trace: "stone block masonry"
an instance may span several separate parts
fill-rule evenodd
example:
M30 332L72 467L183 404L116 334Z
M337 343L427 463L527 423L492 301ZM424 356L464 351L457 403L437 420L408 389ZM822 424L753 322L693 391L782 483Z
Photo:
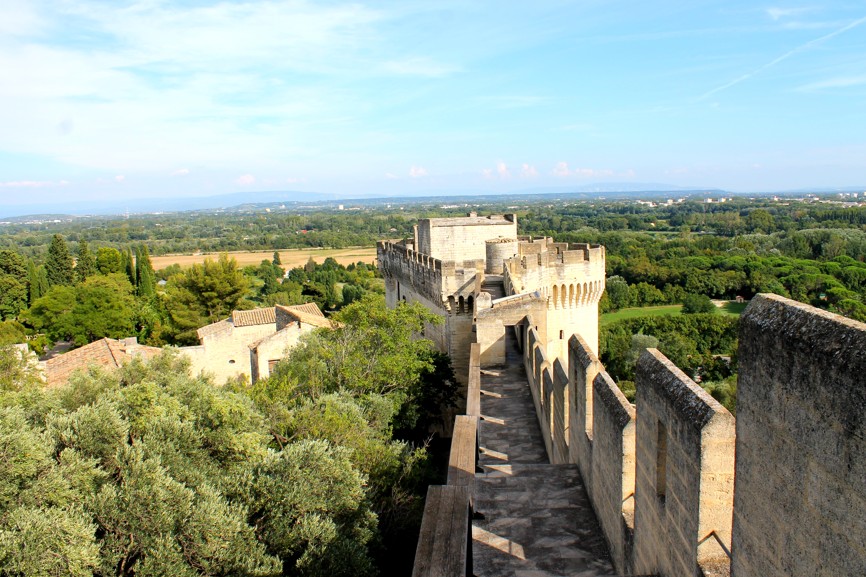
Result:
M698 576L701 564L713 565L726 564L731 538L731 514L733 501L735 422L731 414L655 349L647 349L639 358L636 373L637 399L634 572L640 574Z
M736 480L733 545L734 557L732 570L734 577L829 576L866 576L866 325L776 295L760 295L753 300L741 319L738 394Z

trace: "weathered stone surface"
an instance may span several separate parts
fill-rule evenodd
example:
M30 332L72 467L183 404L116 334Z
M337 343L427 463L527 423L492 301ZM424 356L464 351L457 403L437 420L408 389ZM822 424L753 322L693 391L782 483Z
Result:
M509 338L508 366L487 369L482 374L482 420L480 426L481 454L480 463L485 472L476 476L475 510L484 516L473 521L473 572L479 577L522 576L531 577L616 575L607 555L605 542L590 504L577 467L573 465L550 465L548 460L519 353L514 348L515 338Z
M655 349L648 349L639 357L636 374L637 399L634 569L638 574L683 575L698 575L698 564L704 561L725 562L726 552L710 535L717 535L726 548L730 549L734 461L735 423L732 415Z
M633 539L634 525L633 521L635 482L635 451L636 411L606 372L602 371L595 377L593 389L593 430L595 434L592 447L592 478L589 492L601 525L607 537L614 566L622 573L626 573L631 564L631 543Z
M866 325L776 295L759 295L751 302L741 319L737 430L736 492L734 505L733 572L736 577L799 575L819 576L866 575L866 385Z

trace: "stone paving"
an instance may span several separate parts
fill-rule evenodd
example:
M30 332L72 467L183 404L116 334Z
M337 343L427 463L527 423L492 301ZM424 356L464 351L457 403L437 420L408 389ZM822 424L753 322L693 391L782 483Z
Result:
M472 526L473 572L477 577L536 577L573 576L588 577L616 575L611 565L602 533L590 504L577 465L553 465L549 464L515 337L509 333L506 366L482 370L481 383L480 466L483 471L476 475L475 500L476 517Z

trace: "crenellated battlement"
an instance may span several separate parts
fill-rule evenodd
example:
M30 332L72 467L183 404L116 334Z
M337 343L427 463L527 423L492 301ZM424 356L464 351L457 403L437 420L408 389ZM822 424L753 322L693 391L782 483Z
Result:
M757 295L742 316L737 419L656 349L644 350L637 363L635 405L629 403L585 341L576 335L569 340L569 366L567 380L546 354L532 316L520 325L524 365L550 461L577 463L616 567L622 575L705 576L865 574L866 555L851 536L862 534L860 513L864 484L866 464L866 394L862 378L866 365L866 325L775 295Z
M504 353L503 331L531 311L538 316L545 307L548 311L540 325L540 337L549 355L567 365L566 337L579 331L593 349L597 348L598 303L605 288L605 248L599 245L558 243L549 238L518 237L516 215L479 216L471 213L468 217L423 219L415 226L413 238L396 241L380 241L377 246L379 265L385 278L387 303L392 306L403 300L419 300L445 318L447 326L437 340L441 348L451 354L458 372L462 372L461 353L453 344L465 340L466 323L476 323L482 358L487 362L496 362ZM520 299L508 298L523 294Z

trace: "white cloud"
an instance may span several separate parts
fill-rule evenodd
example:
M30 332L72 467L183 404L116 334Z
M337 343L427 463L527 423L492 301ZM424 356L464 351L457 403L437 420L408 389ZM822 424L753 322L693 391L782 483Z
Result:
M413 178L418 178L427 176L429 174L425 168L418 166L412 166L409 172L409 176Z
M780 56L726 83L716 87L704 93L699 100L704 100L710 96L739 84L775 66L793 56L799 53L807 51L849 30L866 23L866 17L862 17L847 24L837 29L830 33L802 44L786 52Z
M171 173L172 176L185 176L189 174L190 170L187 168L182 168L176 170Z
M290 177L286 179L286 183L293 184L295 184L305 182L305 179L296 177Z
M527 163L523 163L521 170L521 176L525 178L533 178L538 176L538 173L535 167Z
M859 75L857 76L848 76L832 78L808 84L798 87L797 91L814 91L839 88L845 88L866 85L866 75Z
M511 177L511 174L505 162L499 161L496 168L497 173L500 179L507 179Z
M767 9L766 8L766 13L775 21L791 16L798 15L810 11L810 8L803 7L797 8L788 8L772 7Z
M384 177L389 180L396 180L400 177L392 173L388 172L386 173L385 173Z
M236 185L245 186L253 185L256 181L256 177L251 174L246 174L241 176L234 181Z
M553 174L556 176L561 177L569 176L571 173L567 162L562 161L557 163L553 170Z
M285 159L310 149L307 128L347 114L344 107L352 98L348 91L334 91L327 78L368 74L385 53L375 30L388 14L357 4L327 5L311 2L223 2L186 4L165 2L109 3L99 0L51 3L22 0L4 0L3 6L13 3L0 19L0 71L17 81L4 85L0 93L0 149L49 157L66 164L92 168L171 173L176 157L205 166L227 166L245 150L245 166L277 166ZM294 82L299 73L325 80Z
M119 175L115 176L115 182L121 183L125 180L125 176L123 175Z
M483 168L481 172L483 177L486 179L492 179L493 177L493 170L489 168Z

